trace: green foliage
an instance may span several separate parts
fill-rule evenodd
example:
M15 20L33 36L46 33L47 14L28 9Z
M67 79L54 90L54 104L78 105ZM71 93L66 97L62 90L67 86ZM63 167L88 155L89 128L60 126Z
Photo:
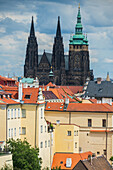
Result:
M61 170L61 167L57 167L56 165L56 167L51 170Z
M113 161L113 155L110 159L110 161Z
M49 168L47 167L45 168L41 169L43 170L49 170Z
M13 169L12 166L8 165L5 164L0 170L12 170Z
M35 169L41 170L41 164L42 162L40 157L39 159L39 149L37 148L32 148L30 144L26 141L26 139L23 141L22 141L19 139L18 139L15 141L14 139L10 139L7 143L8 143L9 149L11 151L13 160L13 165L15 170L19 169L30 170L34 170L32 169L37 170Z

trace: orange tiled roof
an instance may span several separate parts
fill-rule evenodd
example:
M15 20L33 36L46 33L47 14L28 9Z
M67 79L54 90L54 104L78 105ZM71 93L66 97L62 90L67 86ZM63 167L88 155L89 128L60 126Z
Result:
M21 99L25 102L23 103L37 103L38 98L38 94L39 88L23 88L23 99ZM26 95L30 95L30 99L26 99L25 96Z
M92 155L92 152L88 151L90 152L80 153L55 153L54 158L53 156L53 161L51 169L52 168L53 168L57 166L58 167L62 166L61 167L61 169L65 169L72 170L80 160L84 160L88 158L88 155ZM67 158L71 158L72 159L72 163L71 168L66 168L66 160Z
M83 86L68 86L71 91L75 94L79 93L77 92L82 92L83 88Z
M106 130L90 130L90 132L106 132ZM107 130L107 132L110 132L110 130Z
M2 77L0 74L0 79L6 81L16 81L14 79L10 78Z
M53 103L49 102L51 103L48 102L46 106L46 110L54 110L58 111L56 110L63 111L64 107L64 104L63 103L59 103L55 102Z
M2 98L0 98L0 101L6 104L20 104L20 102L17 102L10 98L6 98L4 96L2 100Z
M55 87L57 85L53 84L51 83L53 82L49 82L46 86L47 88L47 86L51 87Z
M107 104L102 104L86 103L69 103L66 110L67 111L83 112L113 112L113 107ZM61 110L60 107L61 103L47 103L46 108L46 110L52 110L50 111L54 110L59 111L63 111L64 105L64 103Z
M67 106L67 111L80 111L95 112L113 112L113 107L107 104L101 104L87 103L69 103L68 108Z

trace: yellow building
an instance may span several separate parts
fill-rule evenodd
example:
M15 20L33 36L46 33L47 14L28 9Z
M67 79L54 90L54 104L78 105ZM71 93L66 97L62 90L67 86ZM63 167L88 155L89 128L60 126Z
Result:
M108 104L104 104L76 103L70 103L66 106L65 104L57 103L48 103L46 106L45 112L45 116L47 120L53 123L55 123L59 121L61 123L76 124L80 126L79 131L79 152L85 152L90 151L94 153L99 156L100 155L104 154L105 155L107 151L107 155L106 155L108 160L113 154L113 130L112 132L113 126L113 107Z

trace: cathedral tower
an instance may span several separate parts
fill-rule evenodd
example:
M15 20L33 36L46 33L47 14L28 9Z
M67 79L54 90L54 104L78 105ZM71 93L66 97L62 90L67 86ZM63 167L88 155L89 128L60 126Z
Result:
M35 78L37 73L38 61L38 47L37 40L36 40L34 27L33 16L32 19L30 32L30 36L28 38L28 42L26 52L26 56L24 68L24 76L27 77L33 77Z
M75 33L72 37L71 35L69 46L69 74L71 75L68 80L70 85L83 85L85 82L87 77L91 77L89 78L92 79L91 72L89 69L90 68L89 63L89 58L88 43L87 36L83 35L83 29L81 21L80 6L78 8L77 23L75 27Z
M52 58L52 62L53 70L55 78L55 84L59 85L62 84L62 85L66 83L65 74L65 66L64 51L63 39L61 35L60 21L60 17L58 17L57 29L56 33L56 37L54 38L53 51Z

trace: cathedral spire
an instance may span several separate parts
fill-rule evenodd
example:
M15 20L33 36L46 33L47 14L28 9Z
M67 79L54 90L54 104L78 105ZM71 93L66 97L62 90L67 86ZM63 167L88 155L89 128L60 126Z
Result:
M32 15L31 27L30 32L30 37L33 36L35 36L34 24L33 17Z
M77 19L77 23L75 29L75 34L82 34L82 29L83 29L82 25L81 20L80 8L80 4L79 3L78 12Z
M60 22L60 16L58 16L58 21L57 26L56 37L61 37L61 33Z

